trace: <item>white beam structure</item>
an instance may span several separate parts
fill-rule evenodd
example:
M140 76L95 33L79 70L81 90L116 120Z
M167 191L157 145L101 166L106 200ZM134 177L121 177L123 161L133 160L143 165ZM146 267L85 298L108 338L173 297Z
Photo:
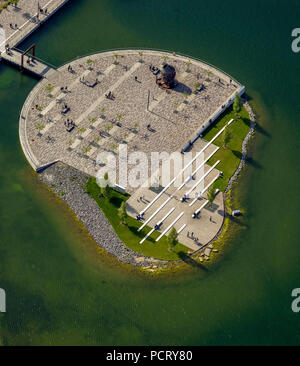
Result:
M201 193L201 196L219 177L219 174L205 187Z
M186 179L180 186L177 190L181 190L182 187L189 181L190 177L195 175L199 170L202 166L203 167L206 162L219 150L219 147L217 147L205 160L203 163L201 163L199 167L198 167L192 172L190 176L186 178Z
M156 240L156 242L160 240L162 236L166 234L171 228L184 214L184 212L181 212L178 216L162 233Z
M170 196L154 213L150 216L138 230L139 233L152 219L168 202L174 197L172 196Z
M188 197L193 190L201 183L204 179L216 166L217 165L221 162L220 161L219 159L198 181L197 181L189 191L187 191L185 195Z
M188 224L184 224L177 232L178 235L181 231L183 231L183 230L187 225Z
M198 215L203 208L207 205L209 201L205 201L200 207L200 208L195 211L195 214Z
M150 230L148 234L138 243L141 244L155 231L155 227L156 225L160 225L175 209L175 207L174 207L172 208L171 208L167 214L159 221L157 223L154 227L154 228Z
M145 209L140 212L140 215L146 212L152 205L175 181L198 157L201 154L205 151L207 147L211 145L216 138L224 131L226 127L230 125L234 120L232 119L212 138L203 148L202 148L200 152L196 154L196 155L180 172L177 176L173 178L165 188L148 204Z
M201 191L195 198L192 202L190 202L189 206L191 207L200 197L201 199Z

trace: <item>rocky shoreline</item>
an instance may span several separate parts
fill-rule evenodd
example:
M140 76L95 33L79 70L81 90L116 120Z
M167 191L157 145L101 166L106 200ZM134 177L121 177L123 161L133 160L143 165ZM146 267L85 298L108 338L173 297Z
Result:
M64 201L65 201L70 208L84 225L96 243L109 253L114 255L119 261L136 266L141 266L145 268L156 267L154 266L166 267L167 261L157 260L153 258L145 257L129 248L124 245L117 235L97 203L85 191L85 187L89 179L88 175L75 169L63 163L58 162L39 173L39 178Z
M255 114L246 99L242 99L243 105L247 111L249 115L250 121L250 129L248 133L244 139L242 145L242 155L241 160L238 167L230 179L226 188L223 194L223 198L225 202L226 196L230 190L234 181L236 181L242 169L246 162L247 158L247 149L248 143L251 137L254 135L255 131L256 122L256 118ZM219 238L223 231L223 227L224 221L223 219L223 224L218 232L212 240L206 244L206 247L211 244ZM202 249L196 252L195 254L199 253L203 248ZM224 218L225 220L225 215Z
M249 115L250 121L250 129L248 133L244 139L242 145L242 155L240 163L237 169L229 181L226 189L224 193L225 193L225 196L231 188L233 183L237 178L246 162L247 154L247 146L250 139L254 134L256 122L256 118L254 113L251 107L248 102L244 99L243 100L243 105L247 111Z
M170 263L170 261L161 260L143 256L124 245L117 235L97 203L84 190L90 176L78 170L61 162L57 162L46 169L39 173L39 178L64 201L65 201L70 208L84 225L96 243L119 260L130 265L142 267L151 271L158 267L163 268L167 268ZM238 168L230 179L224 195L228 193L233 183L238 177L247 160L247 145L255 130L256 120L255 114L247 101L243 100L244 106L249 113L250 121L250 129L242 144L242 157ZM207 245L213 243L223 231L223 224L218 233ZM174 263L178 261L171 261Z

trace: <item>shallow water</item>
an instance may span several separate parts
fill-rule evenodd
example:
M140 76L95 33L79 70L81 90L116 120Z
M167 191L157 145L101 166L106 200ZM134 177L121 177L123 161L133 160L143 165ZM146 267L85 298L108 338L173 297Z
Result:
M207 272L197 269L183 275L151 279L130 271L99 253L97 248L64 205L40 183L23 156L18 139L18 115L27 95L37 81L8 66L0 65L0 286L7 291L7 313L0 315L0 337L3 344L15 345L40 344L185 344L193 345L234 344L300 344L300 315L291 311L291 290L300 286L300 260L298 213L299 199L297 192L299 177L299 119L300 111L298 97L300 66L300 54L291 53L291 34L293 28L299 27L300 1L278 2L254 0L245 6L236 0L189 1L188 5L183 5L182 1L163 2L156 0L125 2L121 0L74 0L23 44L22 49L35 41L38 56L58 66L78 56L106 49L126 47L148 47L179 51L209 62L223 69L245 84L260 117L260 126L255 139L255 147L247 174L239 183L243 194L243 205L247 213L247 229L243 230L232 240L231 249L214 269Z

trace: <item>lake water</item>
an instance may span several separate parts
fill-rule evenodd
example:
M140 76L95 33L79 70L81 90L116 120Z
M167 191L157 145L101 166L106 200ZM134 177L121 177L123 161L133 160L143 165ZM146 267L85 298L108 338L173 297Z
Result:
M7 292L7 313L0 315L0 343L11 345L92 344L111 345L250 345L300 344L300 313L291 312L291 290L300 286L299 200L299 144L300 136L299 119L300 55L291 51L291 30L299 26L300 4L298 0L282 1L268 1L254 0L245 4L237 0L181 1L164 2L157 0L138 1L108 0L73 0L27 41L23 44L22 49L35 41L38 56L57 66L79 56L111 48L149 47L181 52L210 62L232 75L245 85L258 113L260 126L256 135L251 164L240 184L247 216L247 228L236 235L222 261L211 270L194 269L184 275L150 279L126 268L103 256L63 203L58 200L40 182L24 158L18 139L18 116L26 96L38 81L8 66L0 65L0 285Z

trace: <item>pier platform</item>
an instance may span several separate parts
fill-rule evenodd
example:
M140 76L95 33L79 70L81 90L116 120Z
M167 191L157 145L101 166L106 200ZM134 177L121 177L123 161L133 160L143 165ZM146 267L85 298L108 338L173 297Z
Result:
M27 60L31 58L30 55L25 55L24 58L24 63L23 68L24 70L32 73L39 77L43 78L47 78L57 72L55 68L48 65L40 60L35 59L29 64L28 65ZM12 50L11 50L9 54L5 53L1 53L1 59L5 61L6 62L11 63L15 66L21 68L21 63L22 53L20 50L14 49Z

